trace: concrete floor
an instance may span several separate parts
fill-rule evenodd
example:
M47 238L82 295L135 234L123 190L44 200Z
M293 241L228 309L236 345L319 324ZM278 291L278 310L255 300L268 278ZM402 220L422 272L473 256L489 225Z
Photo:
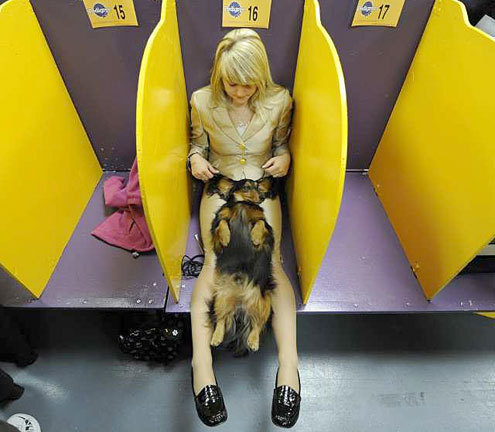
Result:
M303 401L300 419L294 430L352 432L356 431L407 432L432 431L439 432L494 431L495 424L495 322L478 315L306 315L299 318L298 330ZM192 431L207 430L196 417L190 386L189 365L190 346L184 347L182 357L168 367L137 362L120 353L116 341L120 314L88 311L25 311L20 314L33 330L40 357L34 365L21 369L7 363L0 363L27 391L20 400L0 406L0 418L4 419L17 412L32 414L40 421L43 432L82 431L87 432ZM276 350L270 334L266 334L260 353L236 360L228 352L217 352L216 373L226 401L230 419L216 430L243 432L280 430L270 423L270 406L276 368Z

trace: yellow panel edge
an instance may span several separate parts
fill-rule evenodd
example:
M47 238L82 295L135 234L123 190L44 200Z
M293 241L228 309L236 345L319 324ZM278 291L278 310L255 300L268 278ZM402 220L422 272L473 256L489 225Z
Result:
M329 35L321 24L319 4L316 0L306 0L301 35L294 88L295 109L292 135L290 145L293 156L293 165L287 188L292 232L296 254L303 304L307 303L335 226L342 197L344 181L347 150L347 109L344 77L336 49ZM314 119L315 112L310 110L314 104L318 105L316 115L323 112L328 113L321 122L327 129L338 131L334 135L319 131L320 140L318 148L319 152L317 159L311 153L312 148L301 149L308 140L303 137L309 132L307 125L318 124ZM325 192L320 196L310 197L307 192L316 184ZM317 100L306 102L305 96L309 87L314 88L310 93L324 96ZM317 204L319 207L323 206L329 211L313 212L309 210ZM325 170L310 169L313 162L318 163L321 167L325 166ZM333 169L335 173L331 179L324 171ZM311 130L313 145L315 132L313 126ZM335 148L328 146L329 142L335 143ZM312 232L317 225L319 232ZM316 66L320 67L315 75ZM309 78L310 69L313 75ZM316 222L318 215L320 219Z
M495 212L494 200L495 183L489 174L495 165L488 126L490 108L486 101L494 99L495 93L490 89L481 88L480 84L490 79L490 70L495 69L495 40L469 23L464 5L456 0L437 0L405 82L370 167L369 176L403 247L409 261L427 298L431 299L455 278L459 273L495 235ZM456 118L452 107L459 106L471 114L472 121L466 123L463 118ZM421 126L412 133L407 132L408 121L413 118ZM436 104L425 104L424 95L428 95L428 101L435 100ZM462 92L465 82L469 82L469 91ZM478 80L468 79L474 73ZM443 47L448 40L448 51ZM400 200L407 195L406 203ZM430 105L436 109L431 113Z
M495 319L495 312L479 312L475 314L488 318Z
M188 149L188 112L175 2L171 0L162 1L161 18L149 39L143 56L139 78L136 121L136 133L138 168L143 204L148 225L168 285L175 301L179 300L181 284L181 260L185 252L190 218L189 191L185 162ZM156 119L156 111L167 109L170 115L162 115ZM158 137L164 142L159 146L152 145ZM169 50L157 49L159 45L169 44ZM162 54L169 55L169 61L164 62ZM164 73L159 76L155 75L158 68ZM169 128L163 126L169 119L171 123ZM171 178L175 179L174 184L166 182Z
M3 214L0 229L3 247L0 253L1 267L37 297L41 296L101 175L101 170L90 143L55 63L30 3L26 0L10 0L0 5L0 40L10 42L0 45L0 82L9 84L1 88L4 103L0 105L0 183L5 186L3 190L4 199L11 204L11 211Z

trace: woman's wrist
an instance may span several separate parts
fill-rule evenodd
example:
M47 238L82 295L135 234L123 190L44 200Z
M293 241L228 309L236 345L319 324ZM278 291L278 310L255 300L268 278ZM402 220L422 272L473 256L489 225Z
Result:
M190 170L191 172L191 164L194 156L197 155L201 157L202 157L200 153L199 152L195 152L195 153L190 154L187 159L186 166L189 172Z

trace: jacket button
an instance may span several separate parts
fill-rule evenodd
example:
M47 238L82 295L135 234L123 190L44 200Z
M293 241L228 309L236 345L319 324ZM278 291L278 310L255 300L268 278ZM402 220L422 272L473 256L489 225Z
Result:
M245 150L246 148L247 147L243 144L239 144L239 146L241 150Z
M241 158L239 161L239 162L241 165L245 165L246 164L246 160L245 158Z

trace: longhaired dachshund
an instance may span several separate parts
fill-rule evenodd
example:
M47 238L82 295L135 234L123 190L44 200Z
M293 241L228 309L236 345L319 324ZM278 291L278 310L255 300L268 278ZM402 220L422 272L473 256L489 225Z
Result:
M233 348L235 355L241 355L249 350L256 351L259 347L259 337L271 315L271 297L275 284L272 272L272 254L274 246L274 237L272 228L265 219L264 211L260 205L265 199L273 199L278 192L278 184L270 177L254 181L249 179L234 181L222 176L216 176L208 183L206 191L209 195L217 194L227 202L217 212L211 228L213 248L217 258L212 303L210 307L210 315L214 330L211 342L212 347L223 343Z

